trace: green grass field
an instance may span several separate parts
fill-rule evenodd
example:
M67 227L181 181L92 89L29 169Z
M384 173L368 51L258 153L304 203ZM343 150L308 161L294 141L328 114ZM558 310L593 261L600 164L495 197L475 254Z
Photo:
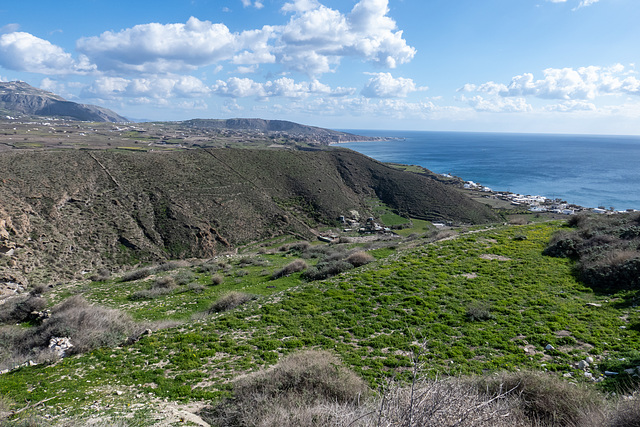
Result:
M0 376L0 393L17 402L51 400L32 411L47 413L54 419L90 416L98 410L115 417L125 413L135 413L141 425L154 424L147 416L162 399L205 403L229 394L231 378L274 364L284 355L304 349L326 349L336 354L375 389L390 378L408 378L416 357L423 363L426 376L478 374L526 369L556 372L581 382L592 382L574 365L588 356L596 360L589 369L594 378L604 380L593 385L604 390L615 390L636 380L623 370L640 364L640 311L631 302L631 291L600 295L575 280L570 261L541 255L552 233L561 227L561 223L543 223L525 226L508 226L465 233L455 239L432 243L411 241L415 248L377 249L375 262L321 282L301 282L299 273L273 281L267 275L295 258L292 254L276 251L251 257L260 265L241 265L235 260L219 286L210 285L213 272L193 272L192 280L205 288L196 294L183 285L183 291L145 301L131 301L130 294L149 285L151 278L135 282L106 281L68 286L57 298L78 292L96 304L119 308L142 320L172 319L184 321L179 326L155 332L134 344L63 359L56 364L22 368ZM232 289L259 295L257 299L227 313L198 316L220 295ZM616 371L620 375L604 377L605 371Z

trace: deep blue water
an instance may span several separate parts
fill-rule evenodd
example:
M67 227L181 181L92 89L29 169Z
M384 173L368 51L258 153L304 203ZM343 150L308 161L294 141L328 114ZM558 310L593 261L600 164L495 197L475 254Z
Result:
M347 130L358 135L395 137L402 139L380 142L361 142L341 144L341 146L352 149L380 161L419 165L438 173L449 173L467 180L478 182L495 190L556 198L587 207L613 207L617 210L630 209L640 209L640 136L564 135L443 132Z

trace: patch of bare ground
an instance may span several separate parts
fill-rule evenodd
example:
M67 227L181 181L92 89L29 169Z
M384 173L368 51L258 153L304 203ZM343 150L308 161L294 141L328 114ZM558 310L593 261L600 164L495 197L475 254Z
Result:
M504 256L492 254L482 254L478 256L482 259L489 260L508 261L509 261L512 259Z

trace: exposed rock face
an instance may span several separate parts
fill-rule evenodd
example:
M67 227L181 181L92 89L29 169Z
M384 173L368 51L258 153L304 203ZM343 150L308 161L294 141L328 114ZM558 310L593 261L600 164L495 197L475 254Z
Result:
M74 103L52 93L35 88L23 82L16 81L6 83L0 82L0 108L11 112L29 115L61 117L84 121L111 122L127 122L127 119L108 109L96 106Z

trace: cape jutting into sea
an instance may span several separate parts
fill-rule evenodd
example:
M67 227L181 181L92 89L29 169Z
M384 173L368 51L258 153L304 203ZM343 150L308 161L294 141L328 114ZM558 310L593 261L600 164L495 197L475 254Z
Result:
M495 191L506 191L527 195L538 195L565 200L584 207L613 207L617 210L640 209L640 136L566 135L405 131L348 130L348 132L365 136L380 136L394 138L386 141L344 143L340 145L381 161L422 166L436 173L454 175L489 187Z

